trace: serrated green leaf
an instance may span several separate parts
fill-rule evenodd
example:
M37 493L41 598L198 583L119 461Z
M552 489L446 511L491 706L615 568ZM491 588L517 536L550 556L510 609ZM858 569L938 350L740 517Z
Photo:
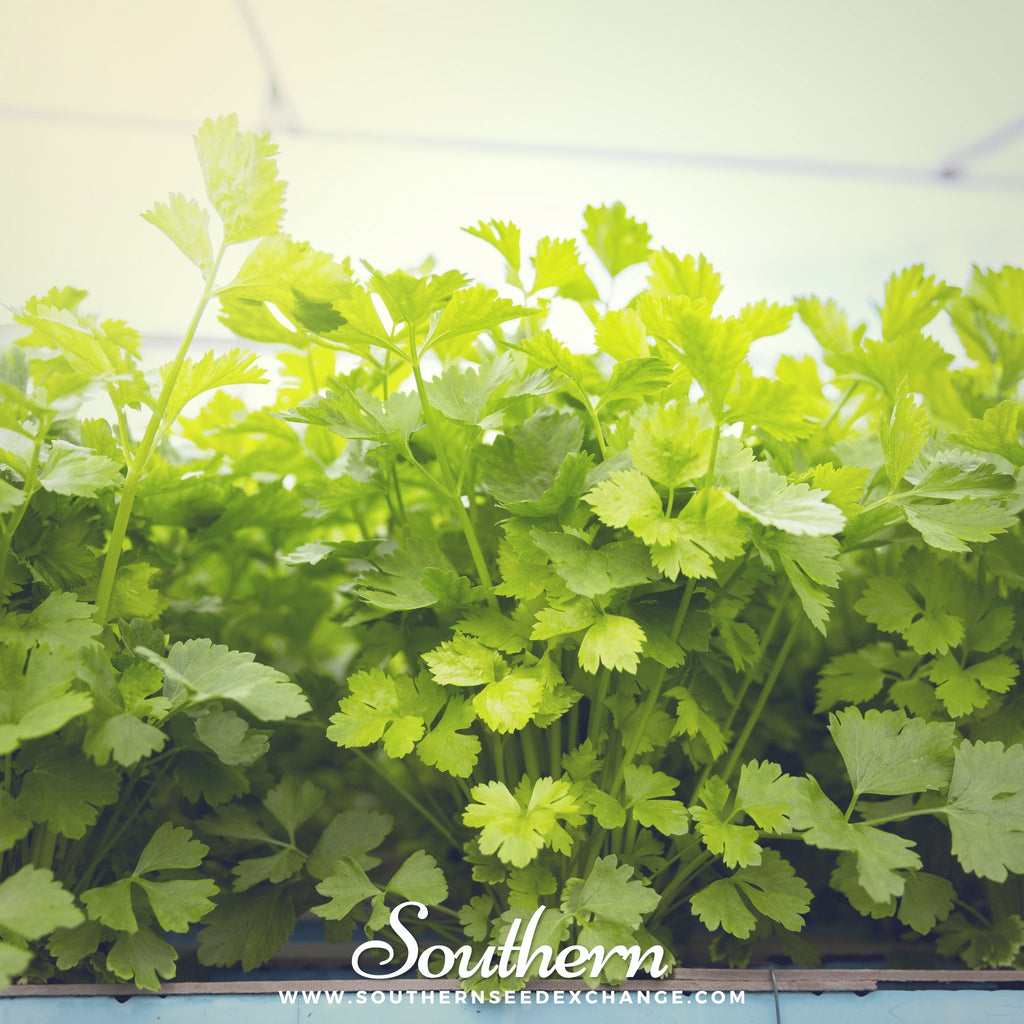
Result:
M534 859L543 847L550 846L560 852L567 852L571 844L559 820L578 825L583 821L582 810L567 782L546 777L529 786L526 778L514 795L505 785L496 781L475 786L471 792L473 799L463 815L464 825L481 829L479 841L481 851L486 854L496 853L502 861L523 868Z
M299 686L289 682L284 673L255 662L255 654L235 651L204 638L174 643L165 659L144 647L137 648L137 652L162 670L168 682L182 687L195 703L211 700L229 700L237 703L261 720L275 721L300 715L311 709Z
M948 653L930 663L928 675L936 685L936 696L941 700L951 718L959 718L987 705L993 693L1006 693L1013 685L1019 673L1019 666L1004 654L963 667L953 655Z
M932 931L938 923L947 919L953 908L956 894L952 885L947 879L924 872L916 872L909 876L899 905L898 920L921 935L925 935Z
M353 674L348 681L352 695L341 699L339 712L332 716L326 737L341 746L351 747L366 746L383 739L389 757L405 757L424 735L426 722L431 721L443 702L443 695L418 686L407 676L389 676L378 670Z
M651 270L648 280L651 291L657 294L683 296L696 300L703 299L711 309L722 291L721 278L702 253L697 258L691 255L681 258L668 250L662 249L651 254L648 262Z
M929 323L945 306L948 302L959 295L960 289L949 286L932 276L925 277L923 263L893 274L887 282L885 290L885 304L881 311L883 340L889 342L904 334L918 331Z
M58 928L77 926L85 917L74 904L74 898L55 878L50 870L26 865L0 882L0 929L30 941L37 939Z
M531 258L535 271L534 282L530 290L530 295L547 288L555 287L563 297L583 302L595 301L599 298L598 291L587 275L573 240L544 237L538 241L536 255Z
M689 808L697 829L709 852L722 857L723 862L730 867L754 865L761 863L763 851L757 842L759 832L753 826L732 824L733 812L727 812L730 796L728 785L718 776L711 776L703 786L699 798L703 806Z
M910 840L864 823L847 821L842 812L821 790L815 779L808 777L793 780L793 802L790 812L790 822L806 843L814 847L854 853L857 857L858 883L875 903L883 903L903 893L905 885L905 870L919 870L921 862Z
M981 451L996 453L1018 467L1024 466L1024 446L1020 441L1019 418L1021 410L1021 404L1010 399L984 411L982 419L969 419L958 434L950 435L949 441L964 444Z
M218 884L212 879L181 879L157 882L146 879L137 879L138 883L146 893L153 912L161 927L171 932L186 932L190 925L203 919L216 906L210 898L218 893Z
M740 938L749 938L757 919L748 907L753 907L758 913L792 931L801 931L811 900L811 890L795 873L791 865L773 850L765 850L760 864L743 867L728 878L711 883L690 900L692 908L709 930L719 927Z
M283 213L284 183L277 180L277 168L273 158L278 149L266 135L239 131L237 116L232 114L203 122L196 137L196 145L208 196L224 225L224 239L226 243L240 242L275 233Z
M133 876L171 869L182 869L198 867L209 848L200 841L192 838L192 834L188 829L174 826L169 822L164 822L147 843L139 857Z
M287 887L266 885L258 887L241 894L221 895L216 908L204 921L204 927L198 932L199 962L211 966L229 966L240 961L243 970L252 970L265 962L285 944L295 925L295 912Z
M645 224L627 215L625 207L620 201L609 206L594 207L589 205L584 213L585 225L583 236L613 278L628 267L645 261L648 256L651 237Z
M169 979L175 977L177 953L171 945L148 929L144 928L129 934L122 931L117 938L106 957L107 968L120 978L134 981L138 988L156 991L160 988L159 978Z
M735 473L736 495L728 495L739 508L763 524L795 535L820 536L838 533L843 527L845 519L839 509L827 502L825 492L801 483L791 484L781 475L776 473L763 463L755 463Z
M656 772L648 765L627 765L623 771L627 807L638 823L645 827L653 827L665 835L684 835L689 829L690 815L683 803L674 798L678 781L661 772Z
M89 917L100 922L105 926L121 932L134 932L138 930L138 922L132 906L132 878L123 878L104 886L91 888L81 893L81 900L86 906Z
M634 876L633 868L626 864L619 864L616 856L606 856L597 860L585 879L576 877L568 879L563 888L561 907L563 913L570 914L579 922L588 923L599 921L621 924L633 929L638 928L646 915L657 907L659 899L658 893Z
M386 892L398 894L406 899L432 906L440 905L448 896L448 887L443 874L434 858L422 850L417 850L406 859L387 883Z
M855 706L829 716L829 731L847 767L855 797L869 793L895 796L945 788L949 783L955 730L952 723L928 722L919 718L908 718L903 711L870 709L864 716Z
M532 311L499 296L496 291L481 285L475 285L455 292L444 306L439 319L424 344L422 351L461 337L472 339L483 333L494 329L507 322L527 315Z
M680 404L652 408L634 421L634 432L628 446L634 466L648 477L666 487L675 488L689 482L702 479L707 473L713 434L696 407Z
M944 504L923 503L908 501L902 502L908 523L921 534L926 543L933 547L948 551L963 552L970 550L970 544L987 542L1017 523L1017 517L1001 504L989 500L966 498Z
M249 766L265 754L270 747L267 733L250 729L247 722L234 712L213 708L195 719L196 738L215 753L223 764Z
M965 870L997 882L1005 881L1008 873L1024 874L1024 747L1018 744L1005 749L1002 743L965 741L956 750L945 811L952 836L952 851Z
M167 203L156 202L151 210L143 214L143 218L161 230L191 262L201 270L204 276L208 276L213 267L213 255L209 232L209 214L193 199L186 199L181 193L171 193Z
M370 855L369 851L377 849L393 827L393 817L380 812L358 808L344 811L334 816L328 824L310 854L306 864L307 869L313 877L322 879L329 875L335 862L349 856L363 869L371 868L379 864L379 858Z
M469 728L476 719L476 713L471 701L449 698L441 718L416 745L416 753L424 763L459 778L468 778L476 764L482 747L480 739L471 733L461 731Z
M631 618L605 613L587 629L579 647L579 662L586 672L596 673L601 665L610 669L632 673L636 671L646 635L641 626Z
M540 675L527 669L514 669L500 679L488 684L472 698L472 707L476 714L493 730L499 733L506 733L523 729L539 710L545 691L544 682Z
M271 789L263 800L263 804L287 832L290 839L294 842L295 833L299 826L312 817L323 804L326 792L308 779L299 779L293 775L288 775L276 786Z
M66 496L95 497L99 491L109 487L119 487L123 481L120 472L121 467L119 463L64 441L53 442L38 475L39 484L45 490Z
M327 903L317 905L312 908L318 915L328 920L342 920L363 900L380 894L382 890L370 880L360 865L350 857L342 857L334 864L332 873L316 886L316 891L329 899Z
M110 767L98 767L74 748L42 740L42 745L33 749L29 758L27 747L20 755L17 763L22 772L27 769L17 801L18 812L37 822L44 822L55 831L72 839L81 838L96 821L100 808L117 800L120 772Z
M929 433L929 419L923 406L917 405L910 394L906 392L896 402L888 419L882 419L880 423L880 433L885 459L886 472L893 490L897 487L924 445Z

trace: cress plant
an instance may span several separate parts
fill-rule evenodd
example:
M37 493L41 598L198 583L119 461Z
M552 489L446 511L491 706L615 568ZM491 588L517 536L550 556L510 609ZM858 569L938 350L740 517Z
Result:
M513 923L546 905L537 943L678 948L703 936L716 956L742 963L755 939L768 939L805 962L816 953L800 936L816 893L831 885L857 915L892 920L885 934L937 935L937 949L977 967L1017 964L1024 939L1019 875L1024 874L1024 709L1017 693L1022 605L1020 389L1024 370L1024 271L976 269L963 291L911 267L888 280L876 327L852 323L833 302L751 303L733 317L716 313L722 281L707 260L661 250L621 205L586 209L583 237L594 259L588 270L573 239L542 238L527 260L517 226L493 220L467 229L501 254L508 296L457 272L354 270L279 233L282 191L269 142L224 118L203 125L196 139L210 201L224 228L215 248L204 209L178 195L146 214L202 272L204 291L178 354L153 383L139 370L137 334L79 312L83 292L54 291L17 314L31 332L3 355L0 502L3 809L0 970L38 978L79 965L152 988L174 972L174 951L162 936L198 922L202 964L258 966L282 945L299 913L312 908L338 939L379 930L402 899L430 906L429 929L450 944L499 945ZM220 388L263 380L251 354L187 355L200 316L211 301L235 334L276 349L283 385L256 411ZM760 338L802 328L816 339L819 358L783 356L770 377L754 374L748 356ZM554 303L577 304L593 330L570 350L544 326ZM232 281L217 281L225 246L251 246ZM110 421L76 416L85 397L107 395ZM603 298L630 279L646 286L616 308ZM214 397L190 416L186 404L210 390ZM139 441L128 408L145 414Z

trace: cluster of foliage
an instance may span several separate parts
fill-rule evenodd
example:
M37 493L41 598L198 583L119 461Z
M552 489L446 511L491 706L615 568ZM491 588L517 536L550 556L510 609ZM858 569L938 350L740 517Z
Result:
M649 232L618 204L585 211L589 271L574 239L542 238L526 261L516 225L492 220L467 230L500 253L511 298L450 272L354 270L279 232L283 195L269 142L225 118L202 125L196 143L222 240L213 246L207 210L177 194L146 214L203 274L203 293L176 357L153 378L140 370L138 334L82 312L83 292L56 289L17 312L28 333L2 354L0 433L0 755L0 979L85 971L150 987L174 975L176 953L166 936L197 925L201 963L255 967L282 945L298 914L312 909L336 939L380 930L396 900L433 906L431 928L456 944L499 945L514 921L547 906L536 942L677 947L696 931L711 932L714 955L740 963L766 937L806 963L815 953L800 933L816 896L831 890L856 914L935 939L936 952L979 966L1019 964L1024 943L1024 706L1017 689L1024 609L1020 398L1024 369L1024 270L976 270L963 291L909 267L888 281L875 339L831 302L751 303L733 317L715 313L722 281L707 260L652 248ZM251 353L188 355L201 314L212 301L235 334L275 350L282 384L259 410L221 389L265 380ZM793 329L797 317L818 343L819 358L781 357L771 377L755 375L748 357L759 339ZM544 325L556 303L580 309L594 343L567 348ZM244 242L251 248L231 282L217 281L225 249ZM644 287L616 309L601 297L632 279ZM106 420L79 411L99 395L114 409ZM191 419L185 406L208 391L213 395Z

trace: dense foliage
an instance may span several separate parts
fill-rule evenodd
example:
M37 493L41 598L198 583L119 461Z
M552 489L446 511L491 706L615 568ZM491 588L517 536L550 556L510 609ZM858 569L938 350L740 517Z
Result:
M830 890L886 934L933 935L936 953L982 967L1019 963L1024 936L1019 878L1024 872L1024 709L1017 690L1024 602L1020 417L1024 354L1024 271L976 269L963 291L912 267L888 280L873 339L830 301L754 302L732 317L714 312L723 284L707 260L659 249L620 205L587 209L583 237L594 258L588 270L573 239L542 238L527 261L516 225L492 221L468 229L503 258L507 296L454 272L354 270L280 233L283 194L269 141L224 118L202 125L196 143L220 237L212 243L207 210L177 194L146 214L200 271L204 289L175 359L155 374L143 372L138 333L84 312L85 292L57 288L16 312L27 332L0 357L0 756L0 978L88 974L153 988L177 970L171 936L197 925L200 963L256 967L283 945L298 915L312 908L336 939L380 930L395 902L412 898L434 907L430 927L453 943L497 944L515 920L547 906L537 942L679 947L702 933L717 957L743 963L756 939L769 939L806 963L816 952L799 934ZM271 389L252 353L189 354L200 317L212 302L233 332L273 351L280 385ZM760 338L802 328L816 339L820 358L782 356L770 378L754 374L748 357ZM579 308L593 344L566 346L544 326L556 303ZM219 280L225 250L250 247L233 280ZM603 297L632 279L643 289L615 308ZM234 384L271 397L260 409L231 391ZM111 415L86 416L102 398Z

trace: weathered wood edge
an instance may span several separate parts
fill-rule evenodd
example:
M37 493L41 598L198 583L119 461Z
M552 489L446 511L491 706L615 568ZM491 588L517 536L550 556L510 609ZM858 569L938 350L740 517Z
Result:
M882 987L919 988L1024 988L1024 970L950 971L843 969L781 969L772 973L768 968L754 969L717 969L677 970L665 981L634 980L624 983L620 988L632 990L732 991L771 992L775 986L779 992L870 992ZM281 991L333 990L338 991L437 991L458 989L459 981L452 979L400 979L377 981L357 978L347 979L328 978L320 980L253 980L213 983L167 983L158 993L141 991L131 985L85 984L14 985L0 992L0 998L35 997L143 997L275 994ZM579 981L553 980L531 982L527 987L533 990L587 990Z

